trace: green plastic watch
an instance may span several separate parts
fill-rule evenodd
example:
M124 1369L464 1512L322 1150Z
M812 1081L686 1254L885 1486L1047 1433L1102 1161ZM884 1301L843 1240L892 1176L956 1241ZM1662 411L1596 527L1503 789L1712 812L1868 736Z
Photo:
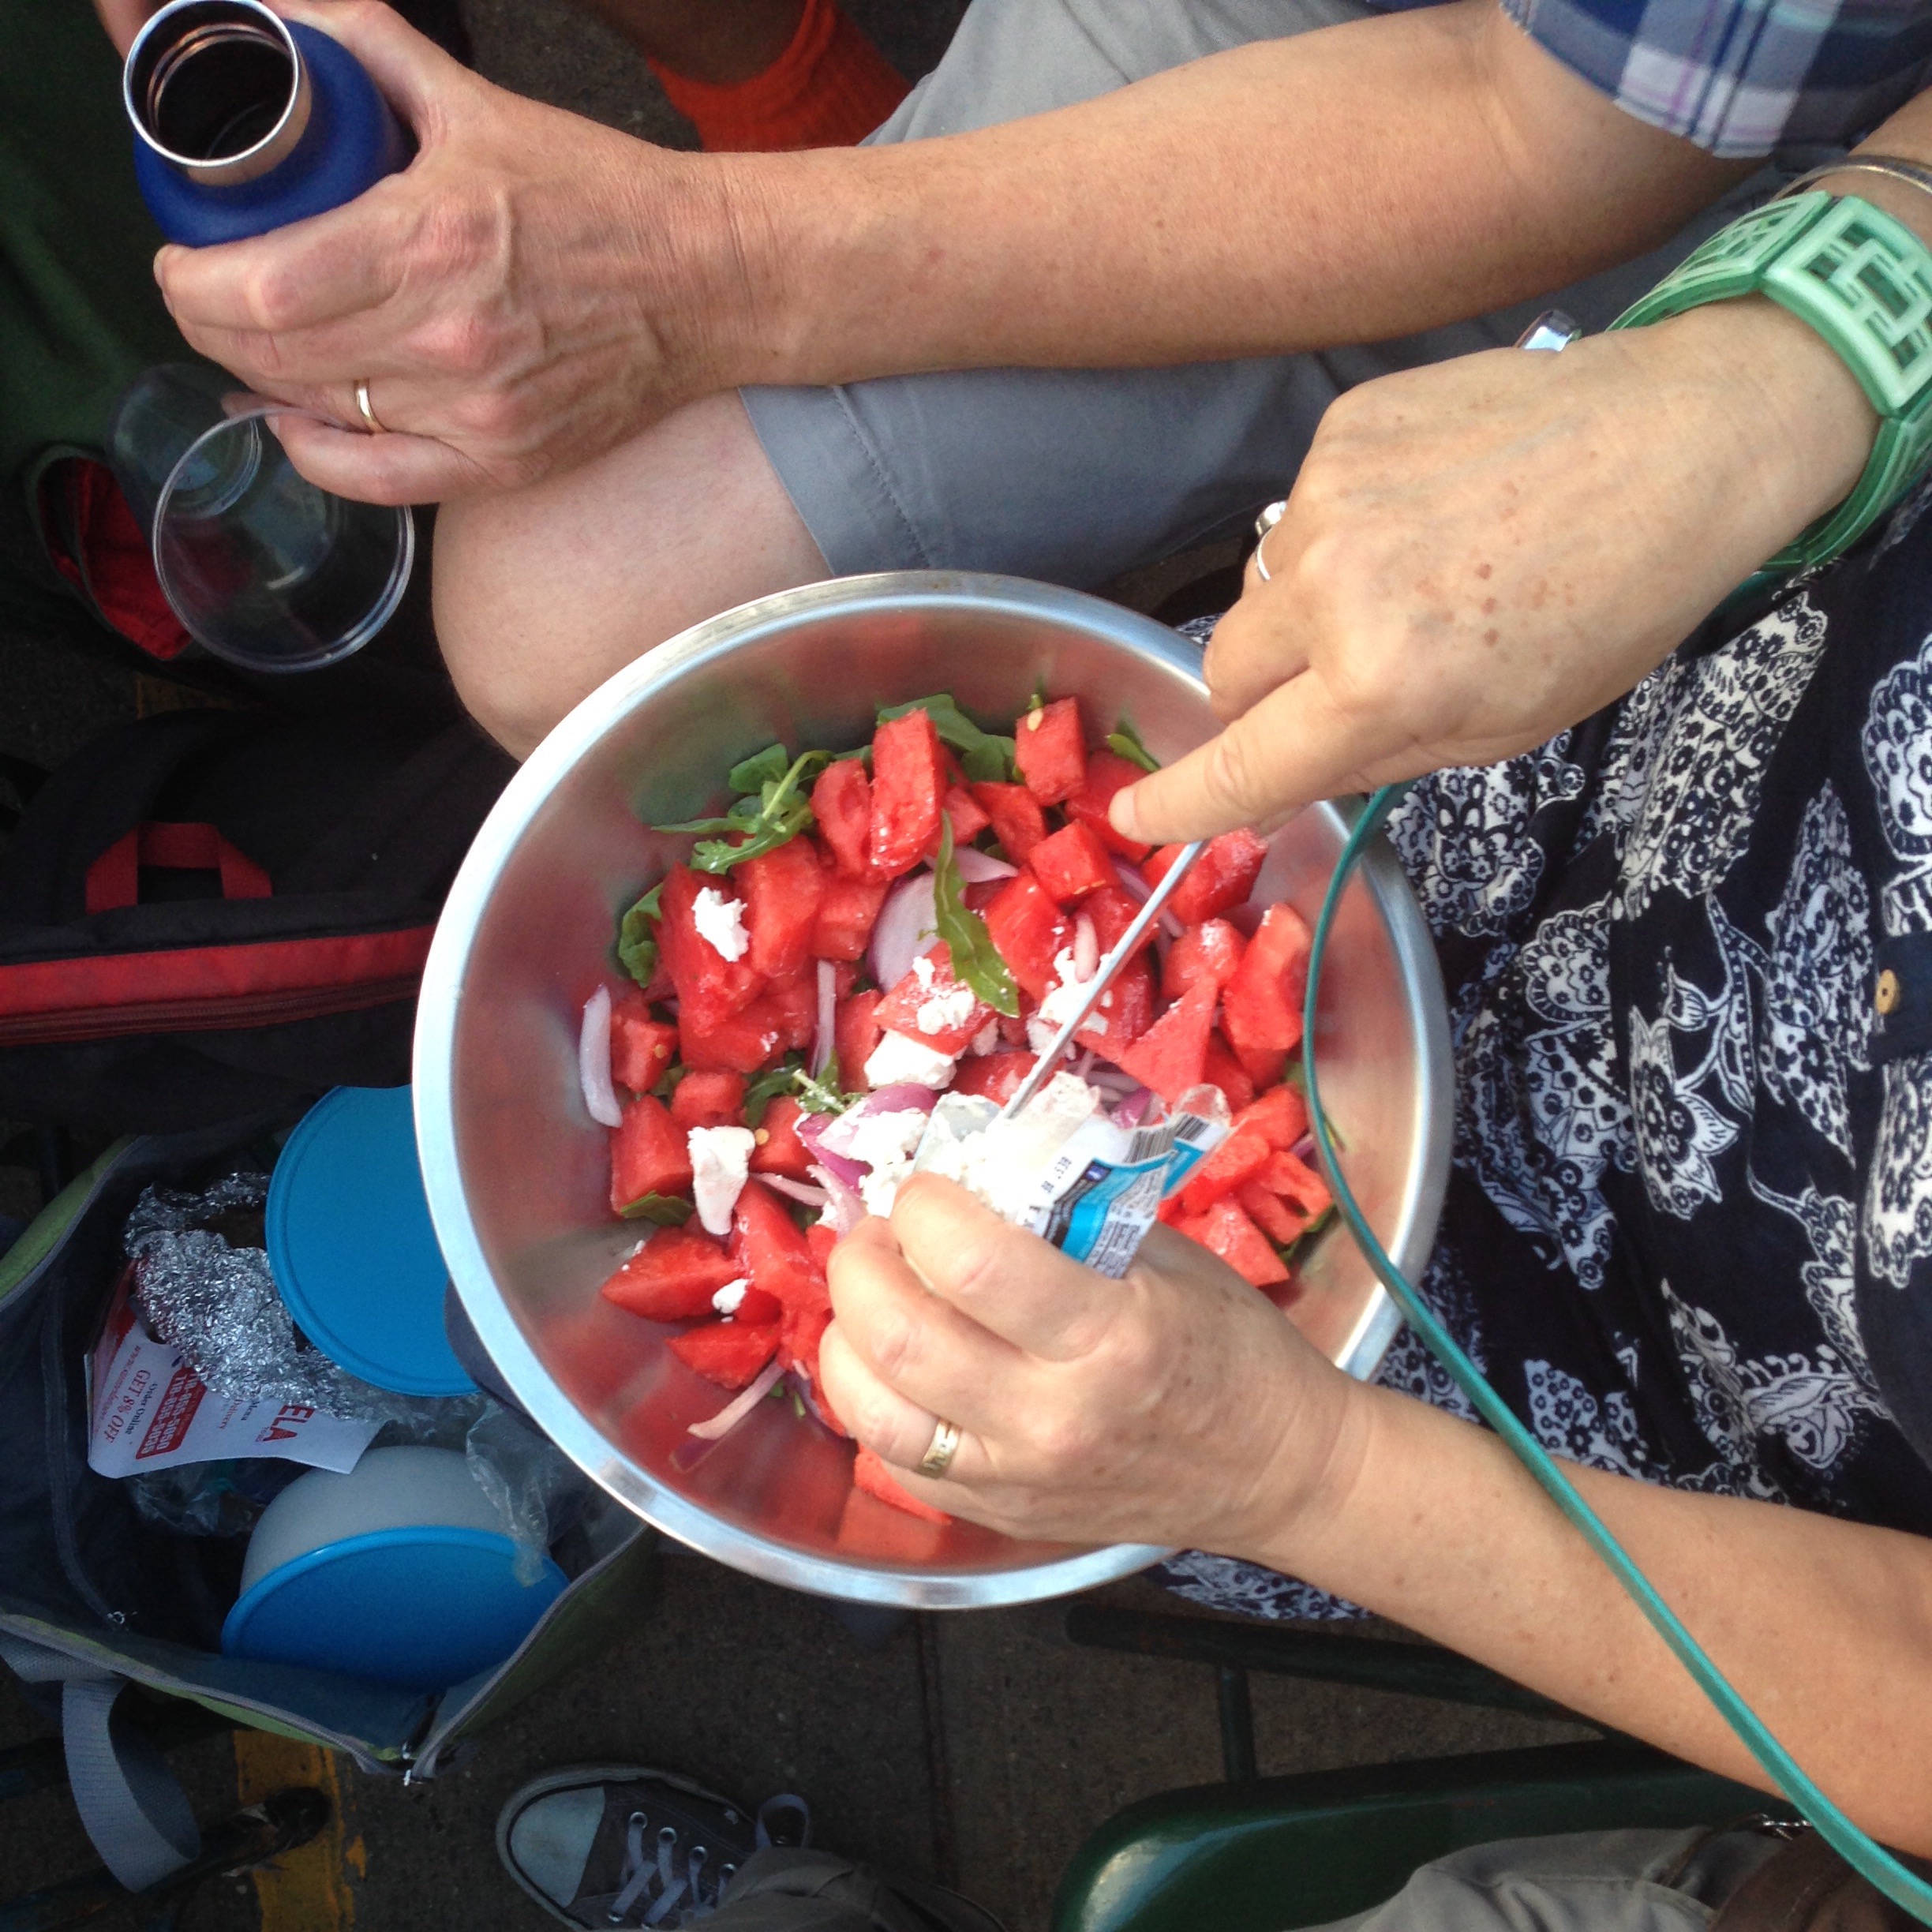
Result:
M1851 495L1761 567L1754 583L1828 561L1846 549L1932 467L1932 251L1903 224L1860 197L1817 190L1773 200L1720 230L1610 326L1617 329L1642 326L1711 302L1762 293L1810 325L1845 362L1882 420L1863 474Z

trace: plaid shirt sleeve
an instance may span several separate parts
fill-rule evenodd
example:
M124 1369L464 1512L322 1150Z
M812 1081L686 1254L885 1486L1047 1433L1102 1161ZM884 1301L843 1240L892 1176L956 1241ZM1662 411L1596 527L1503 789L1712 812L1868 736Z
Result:
M1763 156L1782 144L1847 143L1874 126L1932 79L1932 0L1502 0L1509 16L1548 52L1637 118L1727 159Z

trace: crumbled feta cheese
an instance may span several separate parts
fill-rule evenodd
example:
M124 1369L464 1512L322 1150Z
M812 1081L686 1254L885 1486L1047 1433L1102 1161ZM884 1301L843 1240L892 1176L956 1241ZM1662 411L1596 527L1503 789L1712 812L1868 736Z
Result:
M917 1163L919 1171L932 1172L956 1181L1008 1221L1024 1226L1039 1203L1039 1184L1053 1160L1076 1128L1099 1110L1100 1099L1095 1090L1074 1076L1061 1073L1050 1080L1016 1119L1003 1119L994 1103L976 1097L949 1094L938 1103Z
M919 1032L930 1035L956 1030L970 1021L979 1002L970 987L961 983L922 1001L916 1011L915 1020Z
M717 1313L724 1316L735 1316L751 1284L748 1278L742 1277L719 1288L713 1294L712 1305Z
M693 922L699 934L727 961L735 963L743 957L749 946L749 935L744 925L743 905L739 900L727 898L714 887L706 887L698 893L692 908Z
M871 1170L861 1178L859 1192L868 1214L889 1215L899 1185L912 1172L912 1159L927 1128L928 1115L919 1109L908 1108L863 1115L855 1124L849 1139L849 1158L867 1166Z
M1028 1023L1028 1042L1035 1053L1043 1052L1057 1035L1061 1026L1076 1013L1086 995L1086 985L1074 977L1074 956L1070 949L1061 952L1055 959L1056 980ZM1082 1031L1103 1035L1107 1032L1107 1021L1097 1009L1085 1022ZM1101 997L1100 1005L1111 1004L1111 989Z
M1001 1036L998 1017L989 1019L968 1044L967 1050L970 1055L977 1056L990 1055L998 1049Z
M693 1193L699 1221L706 1232L721 1238L730 1234L733 1208L748 1176L749 1163L755 1143L751 1131L740 1126L695 1127L687 1134L687 1146L693 1170Z
M956 1057L942 1053L924 1043L893 1031L887 1031L865 1064L864 1074L868 1085L874 1088L908 1082L940 1090L949 1085L953 1076Z

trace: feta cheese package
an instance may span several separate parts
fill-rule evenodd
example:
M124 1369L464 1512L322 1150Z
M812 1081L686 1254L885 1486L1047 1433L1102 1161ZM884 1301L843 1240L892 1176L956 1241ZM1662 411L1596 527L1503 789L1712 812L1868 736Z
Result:
M938 1099L912 1163L912 1171L933 1172L957 1181L1008 1220L1039 1234L1069 1256L1113 1279L1125 1275L1163 1201L1227 1133L1230 1121L1224 1098L1212 1087L1193 1088L1159 1122L1127 1126L1102 1110L1099 1095L1084 1081L1063 1073L1049 1081L1018 1117L1004 1120L994 1103L979 1097L947 1093Z

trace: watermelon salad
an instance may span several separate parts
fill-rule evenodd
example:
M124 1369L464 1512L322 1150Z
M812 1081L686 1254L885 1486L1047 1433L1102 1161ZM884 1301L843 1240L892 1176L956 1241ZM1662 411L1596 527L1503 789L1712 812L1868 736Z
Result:
M610 1131L611 1208L645 1236L601 1289L615 1305L654 1322L685 1324L668 1345L682 1363L738 1397L692 1434L714 1440L787 1378L796 1406L812 1402L819 1342L832 1318L826 1266L836 1241L866 1214L888 1214L942 1090L1005 1102L1017 1089L1181 847L1152 848L1120 835L1107 818L1113 795L1155 766L1129 724L1091 743L1076 699L1039 696L1005 736L983 730L945 695L881 711L871 745L849 752L771 747L732 769L726 812L656 831L691 835L693 848L619 921L616 953L628 982L599 987L585 1007L579 1062L586 1106ZM1250 902L1267 848L1240 831L1212 840L1076 1039L1079 1050L1028 1106L1144 1122L1203 1087L1225 1099L1231 1129L1161 1209L1161 1217L1281 1301L1292 1295L1296 1261L1331 1208L1312 1155L1297 1064L1310 934L1291 908ZM921 1515L933 1516L863 1449L854 1475L859 1488Z

